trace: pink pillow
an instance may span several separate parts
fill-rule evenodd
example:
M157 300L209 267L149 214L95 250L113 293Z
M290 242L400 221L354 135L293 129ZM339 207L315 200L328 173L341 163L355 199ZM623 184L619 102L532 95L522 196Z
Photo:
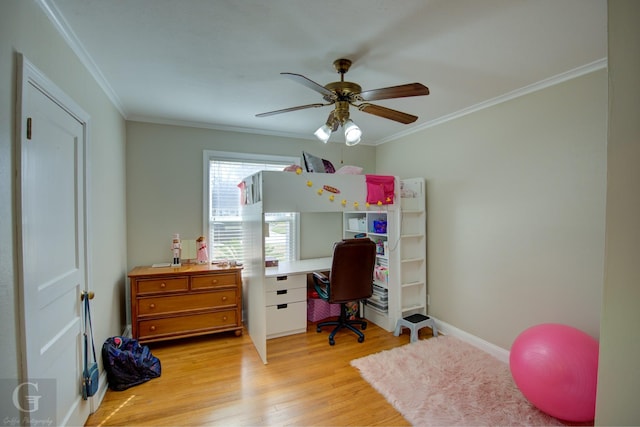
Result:
M291 165L290 165L284 168L283 171L296 172L298 168L302 168L298 165L295 164Z
M348 165L344 165L346 166L343 166L334 173L339 174L350 174L357 175L362 174L363 168L355 166Z

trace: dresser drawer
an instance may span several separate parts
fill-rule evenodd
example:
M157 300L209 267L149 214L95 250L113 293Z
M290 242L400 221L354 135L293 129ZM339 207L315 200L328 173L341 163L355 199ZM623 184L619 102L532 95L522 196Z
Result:
M145 294L169 292L184 291L188 290L188 277L176 277L172 278L146 279L137 280L137 294L140 295Z
M265 290L269 292L286 289L302 288L306 289L307 285L307 281L306 274L298 274L296 275L281 276L273 277L269 277L265 278Z
M306 316L307 305L305 301L286 304L270 306L266 307L267 326L266 334L269 339L292 334L305 332L307 323Z
M195 311L217 307L235 307L237 295L235 289L221 291L214 292L157 297L140 298L138 301L138 315L143 316L167 314L174 313Z
M236 274L232 273L218 273L220 274L200 275L191 277L191 289L194 290L207 289L219 287L224 286L236 286L237 284Z
M191 315L187 316L169 317L158 319L138 321L138 334L140 340L144 340L182 334L196 334L208 330L236 327L240 323L236 317L236 310L223 311Z
M272 292L266 292L266 305L268 306L295 302L306 301L306 288L296 288L292 289L284 289Z

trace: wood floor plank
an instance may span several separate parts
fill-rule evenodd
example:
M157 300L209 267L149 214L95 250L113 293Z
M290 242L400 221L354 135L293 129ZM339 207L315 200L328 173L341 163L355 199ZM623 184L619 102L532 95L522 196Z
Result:
M410 425L390 404L361 377L358 370L350 366L350 360L410 343L407 329L399 338L370 322L365 332L366 340L360 344L353 333L345 331L338 333L334 347L328 344L328 329L318 334L314 323L309 323L306 333L268 340L269 364L263 365L246 331L238 338L232 333L150 344L151 352L161 360L162 376L122 392L108 391L100 407L87 421L86 426L122 426L126 425L149 426L244 425L317 425L347 426L360 425L382 426L386 425L403 426ZM423 328L420 332L421 340L431 337L431 329Z

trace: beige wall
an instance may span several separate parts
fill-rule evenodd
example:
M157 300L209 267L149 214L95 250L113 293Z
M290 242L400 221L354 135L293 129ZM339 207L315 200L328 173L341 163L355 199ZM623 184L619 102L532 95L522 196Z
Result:
M0 5L0 198L0 307L0 378L17 378L19 373L20 349L18 326L17 258L15 235L16 226L14 189L15 151L14 134L17 52L21 53L67 94L91 116L89 148L90 202L90 239L91 286L96 293L93 308L95 340L98 345L108 336L120 333L124 318L124 291L126 267L125 170L125 124L122 117L56 31L35 2L20 0L1 0Z
M402 177L421 176L427 180L428 218L428 284L431 301L430 312L436 318L507 350L519 333L528 327L545 322L557 322L576 326L598 339L603 276L604 246L607 89L606 69L595 72L442 124L379 147L377 153L377 170L398 174Z
M202 149L297 155L304 149L339 163L362 165L370 172L426 177L428 184L429 222L429 280L432 315L506 349L521 329L547 320L577 325L602 341L596 425L639 425L637 398L640 393L640 351L637 236L640 213L638 194L638 76L640 72L637 53L639 6L632 0L609 0L611 90L611 118L607 167L606 158L607 76L603 70L373 148L344 149L341 145L320 146L310 141L136 123L126 124L33 1L1 0L0 5L0 237L0 378L16 378L19 370L18 310L15 241L14 157L15 81L16 52L21 52L91 115L91 239L92 285L97 294L95 309L96 342L118 333L124 321L125 271L133 265L149 263L163 257L168 235L176 229L196 235L202 230ZM608 179L606 262L604 258L605 184ZM310 256L317 256L312 247L306 249Z
M329 160L338 168L343 165L359 165L371 174L375 167L375 148L370 146L359 146L346 149L344 144L330 143L325 145L315 140L303 140L205 129L134 122L127 122L127 179L128 259L129 267L170 261L170 239L174 232L194 238L203 233L203 150L211 150L301 157L303 150ZM301 258L330 255L333 241L340 239L342 223L338 215L310 215L301 220ZM322 254L322 248L326 247L326 253Z
M608 150L606 244L605 282L603 296L596 419L596 425L640 425L640 300L640 180L640 55L640 2L633 0L610 0L608 4L609 37L608 44L609 60L609 123Z

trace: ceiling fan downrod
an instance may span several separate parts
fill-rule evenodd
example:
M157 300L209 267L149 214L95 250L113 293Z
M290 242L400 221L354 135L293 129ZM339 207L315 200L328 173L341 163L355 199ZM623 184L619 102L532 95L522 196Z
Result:
M361 86L355 83L346 81L344 79L344 75L350 68L352 61L348 59L342 58L334 61L333 64L335 69L341 76L340 81L329 83L324 87L335 94L337 101L345 101L349 102L353 101L353 96L358 94L362 91ZM325 96L324 99L330 102L330 97Z

